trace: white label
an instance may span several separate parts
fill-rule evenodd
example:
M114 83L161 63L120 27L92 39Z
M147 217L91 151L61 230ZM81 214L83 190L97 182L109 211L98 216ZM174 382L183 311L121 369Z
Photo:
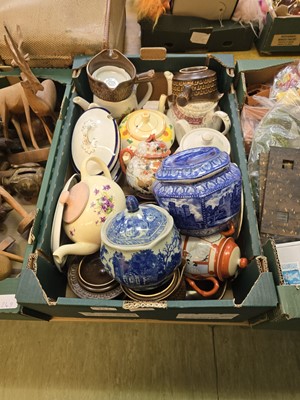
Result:
M93 306L89 308L91 308L91 310L98 311L117 311L117 308L111 307L98 307L94 306L93 308Z
M300 46L300 34L277 34L275 35L274 35L272 40L271 47L280 46L298 46L296 47Z
M79 312L79 314L81 314L87 317L112 317L119 318L117 317L126 318L139 318L139 315L138 315L134 313L108 313L102 312L104 313L96 312Z
M211 319L219 319L230 320L240 315L238 314L212 314L190 313L179 313L176 318L179 319L195 319L199 320L206 319L210 320Z
M190 41L193 43L202 44L206 45L210 37L210 34L205 33L201 32L193 32L190 38Z
M12 295L0 295L0 309L15 309L19 306L18 305L16 298L14 294L10 294Z

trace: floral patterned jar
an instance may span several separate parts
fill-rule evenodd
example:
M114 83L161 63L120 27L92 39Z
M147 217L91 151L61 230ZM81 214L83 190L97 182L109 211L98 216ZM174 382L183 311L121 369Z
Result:
M136 150L134 152L129 148L122 149L119 156L120 160L120 164L123 172L126 176L126 179L129 185L136 193L139 197L147 199L153 199L152 186L155 180L155 174L161 164L162 160L168 156L171 152L168 148L165 142L150 138L149 140L140 142Z

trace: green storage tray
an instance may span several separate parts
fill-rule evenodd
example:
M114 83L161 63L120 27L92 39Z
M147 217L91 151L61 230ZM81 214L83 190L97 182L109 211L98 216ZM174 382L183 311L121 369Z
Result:
M82 111L79 107L70 102L65 117L59 145L55 154L55 160L48 171L49 179L43 189L41 201L43 207L40 211L39 230L30 246L28 257L28 265L21 277L21 281L17 292L17 300L24 308L42 313L48 318L56 317L81 319L88 318L103 320L111 319L172 321L187 322L248 324L251 319L276 307L278 301L272 274L268 271L266 259L262 254L248 176L238 111L236 96L232 89L234 64L232 56L219 54L209 55L184 55L170 54L163 60L142 60L137 56L129 57L139 73L154 68L158 76L154 83L153 99L158 100L160 93L166 93L167 86L162 71L169 70L175 72L184 67L202 65L206 65L218 73L219 92L225 93L220 104L221 108L228 113L232 121L232 127L228 135L231 144L233 161L238 164L242 172L245 207L242 230L238 240L243 255L250 260L249 266L232 282L231 295L220 300L172 300L150 303L138 303L126 300L105 300L76 298L69 295L66 275L58 271L53 262L50 245L52 221L57 201L65 181L69 175L71 162L70 145L73 128ZM92 97L88 84L85 68L88 59L77 57L74 62L74 96L78 94L90 101Z

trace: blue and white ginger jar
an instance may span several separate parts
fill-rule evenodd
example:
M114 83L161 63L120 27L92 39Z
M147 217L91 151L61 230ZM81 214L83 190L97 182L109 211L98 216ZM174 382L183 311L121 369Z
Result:
M158 204L165 209L173 216L175 224L182 234L197 237L207 236L219 232L229 230L230 223L239 215L241 207L242 183L241 172L237 165L231 162L229 154L214 147L198 147L177 152L164 159L155 176L156 179L153 186L153 193Z
M101 231L101 237L100 258L106 270L116 281L129 288L136 290L149 290L157 287L169 279L177 267L181 264L182 256L181 237L179 232L175 225L172 217L165 209L153 204L148 204L140 205L135 196L128 196L126 199L126 210L120 212L112 218L109 218L103 225Z

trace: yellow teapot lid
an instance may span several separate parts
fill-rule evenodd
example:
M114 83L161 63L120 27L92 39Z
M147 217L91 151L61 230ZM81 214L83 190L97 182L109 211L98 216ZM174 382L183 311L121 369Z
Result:
M150 110L138 110L129 114L127 121L127 129L132 137L138 140L147 140L151 136L155 135L155 139L162 135L165 130L166 126L164 115L160 111Z

